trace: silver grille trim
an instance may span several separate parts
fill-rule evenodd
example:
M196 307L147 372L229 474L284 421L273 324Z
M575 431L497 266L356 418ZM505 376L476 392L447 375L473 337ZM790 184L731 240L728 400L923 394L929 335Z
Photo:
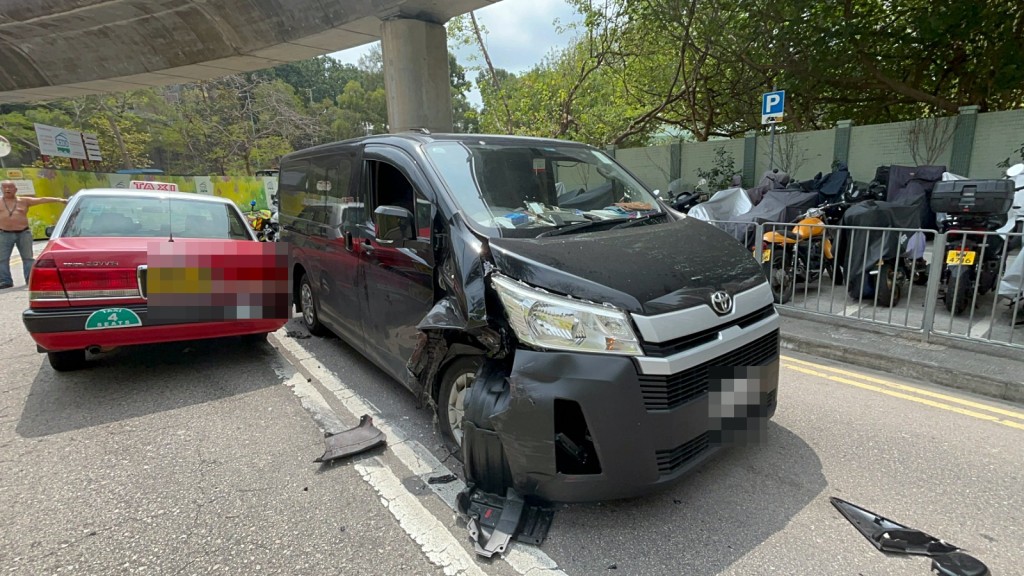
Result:
M780 317L776 314L744 329L736 325L719 332L714 340L665 358L639 357L635 358L641 374L669 376L703 363L753 342L759 338L780 328Z
M734 305L732 312L723 316L716 314L708 304L701 305L654 316L631 315L644 342L661 343L708 330L720 325L731 323L738 319L762 309L767 306L773 304L773 297L767 282L733 296Z

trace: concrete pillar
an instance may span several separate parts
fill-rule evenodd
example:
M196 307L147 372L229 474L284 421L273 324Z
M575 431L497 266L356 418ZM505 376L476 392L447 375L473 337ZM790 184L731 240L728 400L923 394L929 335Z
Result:
M682 142L679 140L675 140L670 146L670 174L669 181L670 183L680 178L681 174L681 150Z
M758 134L756 130L750 130L745 133L744 138L744 149L742 163L742 180L744 188L751 188L755 186L758 179L756 174L757 152L757 138Z
M840 120L836 122L835 133L833 164L840 162L849 165L849 161L852 129L852 120Z
M960 107L953 137L950 166L946 169L952 173L967 177L969 176L978 112L981 107L974 105Z
M392 19L383 21L381 30L384 78L387 103L389 129L391 134L416 128L425 128L434 133L453 132L453 117L447 46L446 31L443 25L414 19Z

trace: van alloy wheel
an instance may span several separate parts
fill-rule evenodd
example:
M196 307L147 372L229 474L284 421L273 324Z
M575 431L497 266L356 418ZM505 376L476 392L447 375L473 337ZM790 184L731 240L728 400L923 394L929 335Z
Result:
M435 392L437 420L440 438L447 452L463 461L464 423L468 421L466 414L466 401L470 396L471 388L483 363L482 357L465 356L457 359L447 366L438 382L438 387Z
M299 291L302 316L304 326L312 335L321 336L326 336L328 332L327 328L320 322L317 310L317 301L311 284L308 276L304 274L300 281L300 287Z
M316 321L316 316L312 296L312 290L308 283L303 282L301 289L301 299L303 319L307 326L308 327L313 325Z
M465 372L457 377L453 383L450 390L447 404L448 418L448 423L450 431L458 446L461 447L463 435L462 429L465 413L465 405L464 403L467 392L475 377L475 373Z

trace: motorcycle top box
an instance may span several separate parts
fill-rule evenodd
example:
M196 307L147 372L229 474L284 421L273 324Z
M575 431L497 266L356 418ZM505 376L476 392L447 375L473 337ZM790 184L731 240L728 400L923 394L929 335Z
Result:
M1012 180L1004 179L992 179L990 180L957 180L937 182L934 187L931 200L931 206L934 211L951 214L970 214L974 215L989 214L1004 214L1011 208L1014 198L1014 184Z

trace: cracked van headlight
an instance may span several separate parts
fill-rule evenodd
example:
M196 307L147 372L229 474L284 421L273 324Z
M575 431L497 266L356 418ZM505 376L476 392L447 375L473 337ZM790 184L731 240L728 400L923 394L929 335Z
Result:
M538 348L635 356L642 356L643 352L625 313L615 309L579 302L533 289L503 276L493 275L491 280L504 305L509 321L519 339Z

